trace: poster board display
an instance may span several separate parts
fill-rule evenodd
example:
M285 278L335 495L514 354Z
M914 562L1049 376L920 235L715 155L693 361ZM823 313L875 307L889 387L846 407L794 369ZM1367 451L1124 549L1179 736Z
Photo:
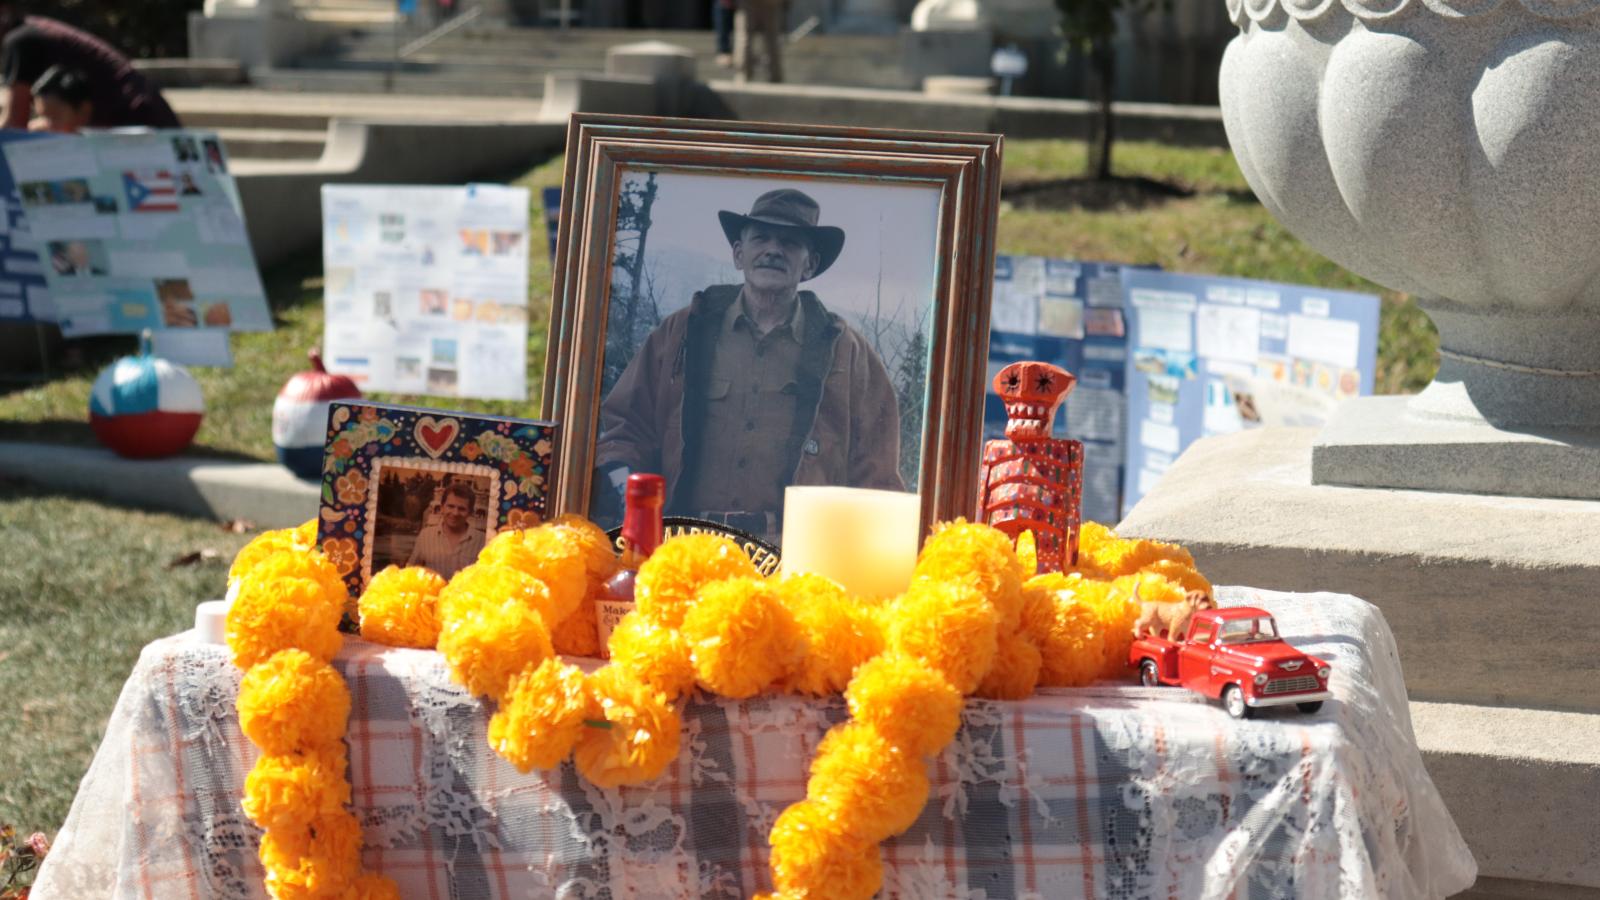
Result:
M486 185L410 187L329 185L322 187L326 326L324 357L328 370L349 376L363 390L454 397L526 400L530 199L527 188Z
M0 321L52 321L55 317L44 275L44 264L30 235L20 196L8 165L0 154L0 201L5 205L0 214ZM49 139L49 135L17 129L0 129L0 145L21 141Z
M1004 407L992 384L995 374L1009 362L1039 360L1063 367L1078 379L1056 419L1054 434L1083 441L1085 449L1084 481L1081 507L1083 519L1109 524L1119 521L1124 472L1125 367L1127 347L1122 278L1136 267L1108 263L1080 262L1040 257L1000 255L996 261L984 419L984 440L1003 437L1006 418Z
M1374 392L1380 299L1373 295L1243 279L1131 270L1123 280L1128 325L1127 410L1126 429L1128 482L1124 491L1123 515L1148 491L1189 445L1199 438L1261 425L1311 426L1320 424L1337 401Z
M186 130L102 131L43 140L6 142L3 148L42 267L64 337L168 329L231 331L270 331L273 323L246 231L240 201L219 139L211 132Z

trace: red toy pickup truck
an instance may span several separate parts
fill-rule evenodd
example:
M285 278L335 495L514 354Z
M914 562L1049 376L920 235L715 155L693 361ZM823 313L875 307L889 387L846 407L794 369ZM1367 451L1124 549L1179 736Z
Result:
M1331 671L1328 663L1299 651L1280 639L1272 615L1256 607L1233 607L1197 611L1191 619L1186 639L1176 642L1155 635L1136 639L1130 648L1129 665L1138 668L1142 685L1179 685L1212 698L1221 698L1228 713L1236 718L1250 718L1257 708L1293 704L1304 713L1316 712L1331 695L1327 688Z

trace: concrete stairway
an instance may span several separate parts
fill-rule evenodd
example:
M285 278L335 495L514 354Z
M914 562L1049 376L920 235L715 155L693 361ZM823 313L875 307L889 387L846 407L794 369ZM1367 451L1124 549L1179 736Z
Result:
M325 93L287 93L251 88L169 89L163 93L187 126L216 130L226 145L230 159L247 162L260 161L311 160L322 156L329 124L334 118L420 122L493 123L536 122L540 101L520 98L452 97Z
M700 79L731 78L731 72L716 65L714 36L708 31L656 31L596 29L551 29L469 26L445 36L395 65L395 50L416 36L413 30L388 26L356 27L325 49L299 58L292 67L251 73L255 85L279 90L369 92L536 97L541 95L545 74L557 71L603 71L606 49L615 44L657 39L684 46L695 54ZM888 88L916 88L900 68L900 46L895 36L813 34L788 47L784 62L789 82Z

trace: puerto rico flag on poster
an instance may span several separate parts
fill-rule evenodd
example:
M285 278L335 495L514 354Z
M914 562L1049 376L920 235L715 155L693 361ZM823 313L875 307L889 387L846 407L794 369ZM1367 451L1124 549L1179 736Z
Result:
M178 192L176 182L170 171L160 170L151 172L123 172L123 182L130 212L179 212Z

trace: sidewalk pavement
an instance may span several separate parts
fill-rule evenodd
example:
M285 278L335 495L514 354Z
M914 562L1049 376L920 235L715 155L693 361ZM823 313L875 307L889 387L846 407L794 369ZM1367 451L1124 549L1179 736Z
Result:
M262 528L293 527L317 516L320 486L299 480L280 465L182 456L159 460L126 460L103 448L0 440L0 477L14 478L46 488L130 506L223 521L242 519Z

